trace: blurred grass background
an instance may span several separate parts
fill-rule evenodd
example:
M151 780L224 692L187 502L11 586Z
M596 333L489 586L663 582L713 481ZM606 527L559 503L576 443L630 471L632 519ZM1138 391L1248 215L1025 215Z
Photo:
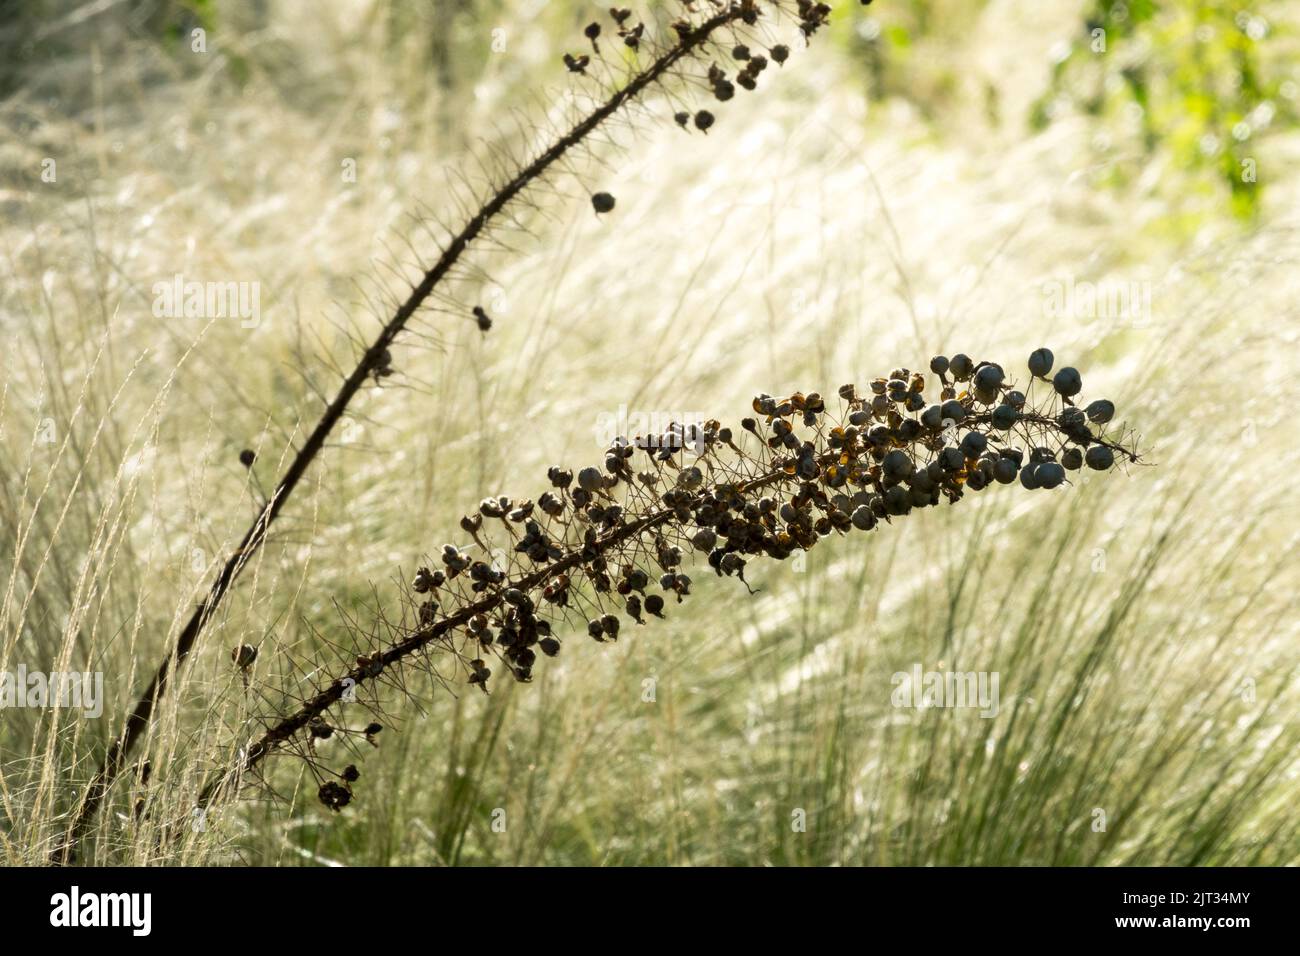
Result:
M428 316L393 356L398 375L359 403L210 629L149 739L150 784L121 780L86 859L96 862L315 864L1233 864L1297 862L1296 447L1289 420L1297 389L1297 13L1289 4L880 1L837 5L829 32L718 112L711 135L684 138L663 101L540 200L486 274L457 284L458 309ZM0 322L6 331L0 433L0 669L103 670L105 717L6 708L0 724L0 838L6 863L40 862L107 742L255 508L352 355L349 332L364 334L431 248L418 217L455 221L480 159L518 148L517 116L541 130L566 79L559 59L601 7L573 1L37 3L1 5ZM415 685L422 708L392 698L382 747L365 754L355 804L336 816L317 804L311 779L286 763L272 779L283 801L253 798L214 814L179 847L159 847L158 826L186 817L197 780L252 735L257 717L380 639L373 608L393 609L420 557L459 537L457 519L486 493L538 494L548 464L585 465L601 453L600 422L621 409L740 419L753 393L833 388L961 350L1016 371L1040 344L1083 371L1085 396L1113 398L1152 463L1049 494L1003 489L786 563L754 568L757 597L702 573L688 610L610 648L577 637L528 684L479 692ZM262 324L153 317L152 285L173 277L261 283ZM1001 713L891 707L891 675L912 669L999 672ZM1152 307L1129 318L1054 314L1045 291L1059 283L1145 284ZM262 651L246 691L228 656L245 641ZM596 220L585 196L600 187L619 197L616 213ZM463 313L481 301L497 322L483 337ZM242 447L259 450L254 482L236 460Z

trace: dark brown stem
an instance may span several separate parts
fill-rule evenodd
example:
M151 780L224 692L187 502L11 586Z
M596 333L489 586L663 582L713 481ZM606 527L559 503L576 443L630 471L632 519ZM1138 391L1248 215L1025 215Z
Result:
M682 59L703 45L716 30L742 17L742 7L734 2L687 34L628 83L556 141L490 198L451 241L387 323L339 390L236 549L230 555L204 601L199 604L132 711L122 734L110 745L99 768L89 785L73 822L49 856L52 864L71 863L75 850L109 789L148 726L154 711L168 687L173 672L182 665L242 569L264 542L268 531L358 392L411 318L481 233L510 203L547 172L549 168L619 110L659 80Z

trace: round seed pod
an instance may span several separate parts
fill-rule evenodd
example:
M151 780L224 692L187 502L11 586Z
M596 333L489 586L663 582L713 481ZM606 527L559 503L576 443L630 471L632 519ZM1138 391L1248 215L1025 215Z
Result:
M1045 377L1052 369L1054 362L1054 356L1051 350L1046 348L1040 348L1032 352L1028 362L1030 373L1038 377Z
M1001 386L1005 377L1004 373L1000 366L994 365L984 365L974 374L973 383L977 389L986 390L996 390Z
M917 508L924 507L930 504L932 492L923 490L916 488L912 488L909 492L909 500L912 506Z
M700 110L695 115L694 120L694 124L700 131L705 132L714 125L715 119L714 115L708 110Z
M924 429L920 422L914 419L905 419L900 425L898 429L899 436L901 440L907 443L911 443L921 434Z
M884 497L885 508L888 514L898 516L905 515L911 510L910 491L902 486L896 485L886 490Z
M1088 419L1095 424L1107 424L1113 417L1116 408L1113 403L1104 399L1099 399L1090 403L1085 410Z
M712 550L716 546L717 535L712 529L704 528L696 532L692 540L692 544L696 549L706 553Z
M912 488L922 490L928 494L936 488L936 482L929 472L928 468L916 471L911 478L909 483Z
M1057 418L1057 423L1067 429L1083 424L1085 420L1085 415L1082 409L1073 406L1064 408Z
M1004 397L1004 402L1017 410L1022 409L1026 402L1026 395L1018 390L1009 390Z
M1000 394L998 388L985 388L977 387L974 392L976 400L982 404L988 405L998 401Z
M860 530L871 530L877 522L876 517L868 506L863 505L856 508L852 513L851 520L854 526Z
M978 432L969 432L962 439L960 445L960 450L964 453L967 458L976 458L986 450L987 446L987 441L984 435Z
M539 640L539 647L546 656L550 657L554 657L558 655L560 649L560 645L559 641L552 637L546 637Z
M578 482L581 488L589 493L594 493L604 487L604 477L598 468L588 466L579 471Z
M930 361L929 368L933 373L941 375L945 374L949 368L949 360L946 356L940 355L936 355Z
M974 363L968 356L963 353L958 353L951 358L949 364L949 370L957 381L965 381L969 379L974 369Z
M1089 468L1100 471L1108 470L1114 463L1114 455L1110 448L1100 445L1095 445L1086 450L1085 461Z
M886 454L881 464L882 470L886 477L896 480L901 480L911 475L915 469L913 461L905 452L896 449Z
M974 491L978 491L984 489L989 483L989 479L982 470L976 470L967 478L966 487Z
M1057 487L1065 481L1065 469L1058 463L1053 461L1039 464L1036 469L1035 474L1037 481L1042 488L1049 489Z
M920 417L920 421L923 426L930 429L938 429L942 427L942 422L944 417L942 405L934 404L927 407L922 413Z
M1024 458L1023 452L1017 448L1000 448L999 453L1002 457L1011 459L1018 469L1023 464Z
M941 410L943 419L947 420L951 420L956 423L961 423L967 416L967 411L960 401L952 399L942 403Z
M1083 461L1083 452L1078 448L1069 448L1062 454L1061 463L1065 469L1073 471L1078 470L1082 467Z
M1019 414L1015 408L1008 404L1001 404L994 409L991 418L991 423L994 428L1005 431L1011 429L1019 418Z
M608 213L614 209L616 201L614 197L608 192L598 192L593 195L591 200L594 211L598 214Z
M965 456L959 449L952 447L946 447L940 453L938 459L941 467L948 472L956 472L962 469L965 463Z
M1020 482L1023 487L1028 490L1033 490L1040 487L1040 482L1037 476L1037 471L1040 465L1032 462L1020 470L1019 475Z
M662 612L664 605L664 600L659 594L651 594L645 600L644 605L646 612L658 617L662 617Z
M1056 392L1064 397L1071 397L1079 393L1082 388L1081 374L1074 367L1064 367L1053 376L1053 386Z
M603 626L599 620L594 619L589 621L587 628L589 636L598 641L603 641Z

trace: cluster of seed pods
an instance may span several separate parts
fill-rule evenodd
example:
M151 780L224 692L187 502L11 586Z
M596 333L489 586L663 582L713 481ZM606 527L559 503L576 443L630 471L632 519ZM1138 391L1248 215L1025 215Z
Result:
M540 656L556 657L569 636L580 633L605 643L668 613L692 594L691 568L697 564L745 584L750 561L763 558L782 560L832 538L870 532L921 510L999 485L1054 489L1087 470L1104 471L1139 456L1108 431L1115 407L1101 399L1080 408L1081 375L1072 367L1055 369L1051 351L1040 349L1031 354L1023 388L996 363L974 361L964 354L931 359L928 374L899 368L861 388L846 383L829 402L818 393L758 396L736 432L716 421L671 424L662 434L616 438L605 451L603 463L576 471L556 465L547 470L549 487L535 499L487 498L460 522L465 541L447 544L413 578L416 627L369 657L269 730L252 751L249 766L305 728L311 737L304 755L315 765L313 742L336 734L362 734L373 745L381 724L350 732L324 718L347 687L378 679L385 671L436 644L462 663L469 683L486 690L495 673L504 671L518 681L530 681ZM336 811L350 801L357 770L352 764L321 786L320 800Z
M495 667L527 682L541 654L556 656L566 635L584 632L596 641L611 641L690 596L693 584L688 568L695 554L714 574L744 580L749 561L762 557L783 560L828 538L876 528L926 508L1001 484L1017 483L1027 489L1054 489L1085 468L1102 472L1137 455L1106 436L1115 408L1104 399L1079 407L1080 374L1069 366L1055 371L1052 353L1041 348L1032 354L1023 392L999 365L959 355L932 358L928 374L901 368L860 388L845 384L831 403L816 393L756 397L738 432L714 422L673 424L661 435L620 437L606 449L603 466L549 469L550 488L535 499L488 498L460 523L470 541L442 547L436 567L420 567L413 582L423 628L471 610L460 629L470 682L486 688Z

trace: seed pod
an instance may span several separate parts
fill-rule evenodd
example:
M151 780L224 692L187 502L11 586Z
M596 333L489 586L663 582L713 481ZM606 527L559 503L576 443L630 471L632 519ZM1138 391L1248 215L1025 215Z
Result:
M539 640L538 645L544 654L550 657L554 657L558 655L560 649L560 645L559 641L552 637L546 637Z
M772 60L779 65L783 64L788 58L790 53L789 48L783 44L778 44L771 48L770 53Z
M946 356L940 355L935 355L930 361L929 367L932 372L939 375L944 375L948 370L950 365L949 360Z
M1108 470L1114 463L1114 455L1110 448L1102 445L1095 445L1086 450L1085 461L1089 468L1100 471Z
M1031 375L1038 377L1046 377L1050 372L1054 363L1054 356L1051 350L1046 348L1039 348L1030 354L1028 365Z
M1004 431L1011 429L1019 418L1019 414L1015 408L1008 404L1003 404L996 407L991 416L991 423L994 428Z
M1040 482L1037 476L1037 471L1040 466L1038 463L1031 462L1021 469L1019 475L1021 486L1028 490L1033 490L1040 487Z
M593 195L591 200L594 211L598 214L608 213L614 209L616 201L614 197L608 192L598 192Z
M663 617L662 612L664 604L663 598L657 594L652 594L645 598L644 605L646 612L658 617Z
M241 644L232 650L231 658L234 663L240 670L245 670L252 666L256 659L258 654L258 650L254 645L248 644Z
M944 417L943 406L934 404L927 407L922 413L920 417L920 421L923 426L927 428L936 430L942 427Z
M1086 417L1095 424L1106 424L1112 420L1115 410L1114 404L1108 400L1099 399L1090 403L1086 409Z
M896 449L886 454L881 464L882 470L887 477L896 480L901 480L912 474L915 469L913 461L905 452Z
M995 480L1002 484L1009 484L1014 481L1017 475L1018 467L1014 460L1006 457L999 457L993 466Z
M1018 411L1024 407L1026 400L1024 393L1017 390L1009 390L1004 397L1004 402Z
M1048 489L1055 488L1065 481L1065 470L1058 462L1050 461L1036 465L1035 477L1042 488Z
M1078 470L1082 467L1084 458L1083 453L1079 448L1068 448L1062 455L1061 462L1065 469L1073 471Z
M852 513L851 520L854 526L860 530L871 530L877 522L876 517L869 507L864 505L856 508Z
M694 120L694 124L699 131L706 132L714 125L715 119L714 115L708 110L700 110L695 115Z
M1070 367L1064 367L1053 376L1053 386L1056 392L1064 397L1068 398L1078 394L1082 387L1081 377L1077 369Z
M967 458L976 458L986 450L987 446L987 440L984 435L978 432L969 432L961 439L960 448Z
M588 466L582 469L578 475L578 481L579 485L583 490L593 494L604 487L605 481L604 477L598 468Z
M959 424L967 418L967 410L963 404L955 399L951 399L944 402L941 407L943 419Z
M949 364L949 370L957 381L965 381L969 380L974 369L974 363L969 357L963 353L958 353L951 358Z
M246 468L251 468L256 459L256 453L251 449L243 449L239 454L239 459L242 465Z
M696 532L692 539L693 546L698 550L702 552L707 553L712 550L716 544L717 536L713 530L707 528L703 528Z
M989 364L983 366L975 373L973 381L976 388L983 390L996 390L1001 386L1005 376L1002 369L998 365Z
M940 465L943 470L947 472L954 473L961 470L964 466L965 462L965 457L960 449L950 447L946 447L940 453L938 459Z

